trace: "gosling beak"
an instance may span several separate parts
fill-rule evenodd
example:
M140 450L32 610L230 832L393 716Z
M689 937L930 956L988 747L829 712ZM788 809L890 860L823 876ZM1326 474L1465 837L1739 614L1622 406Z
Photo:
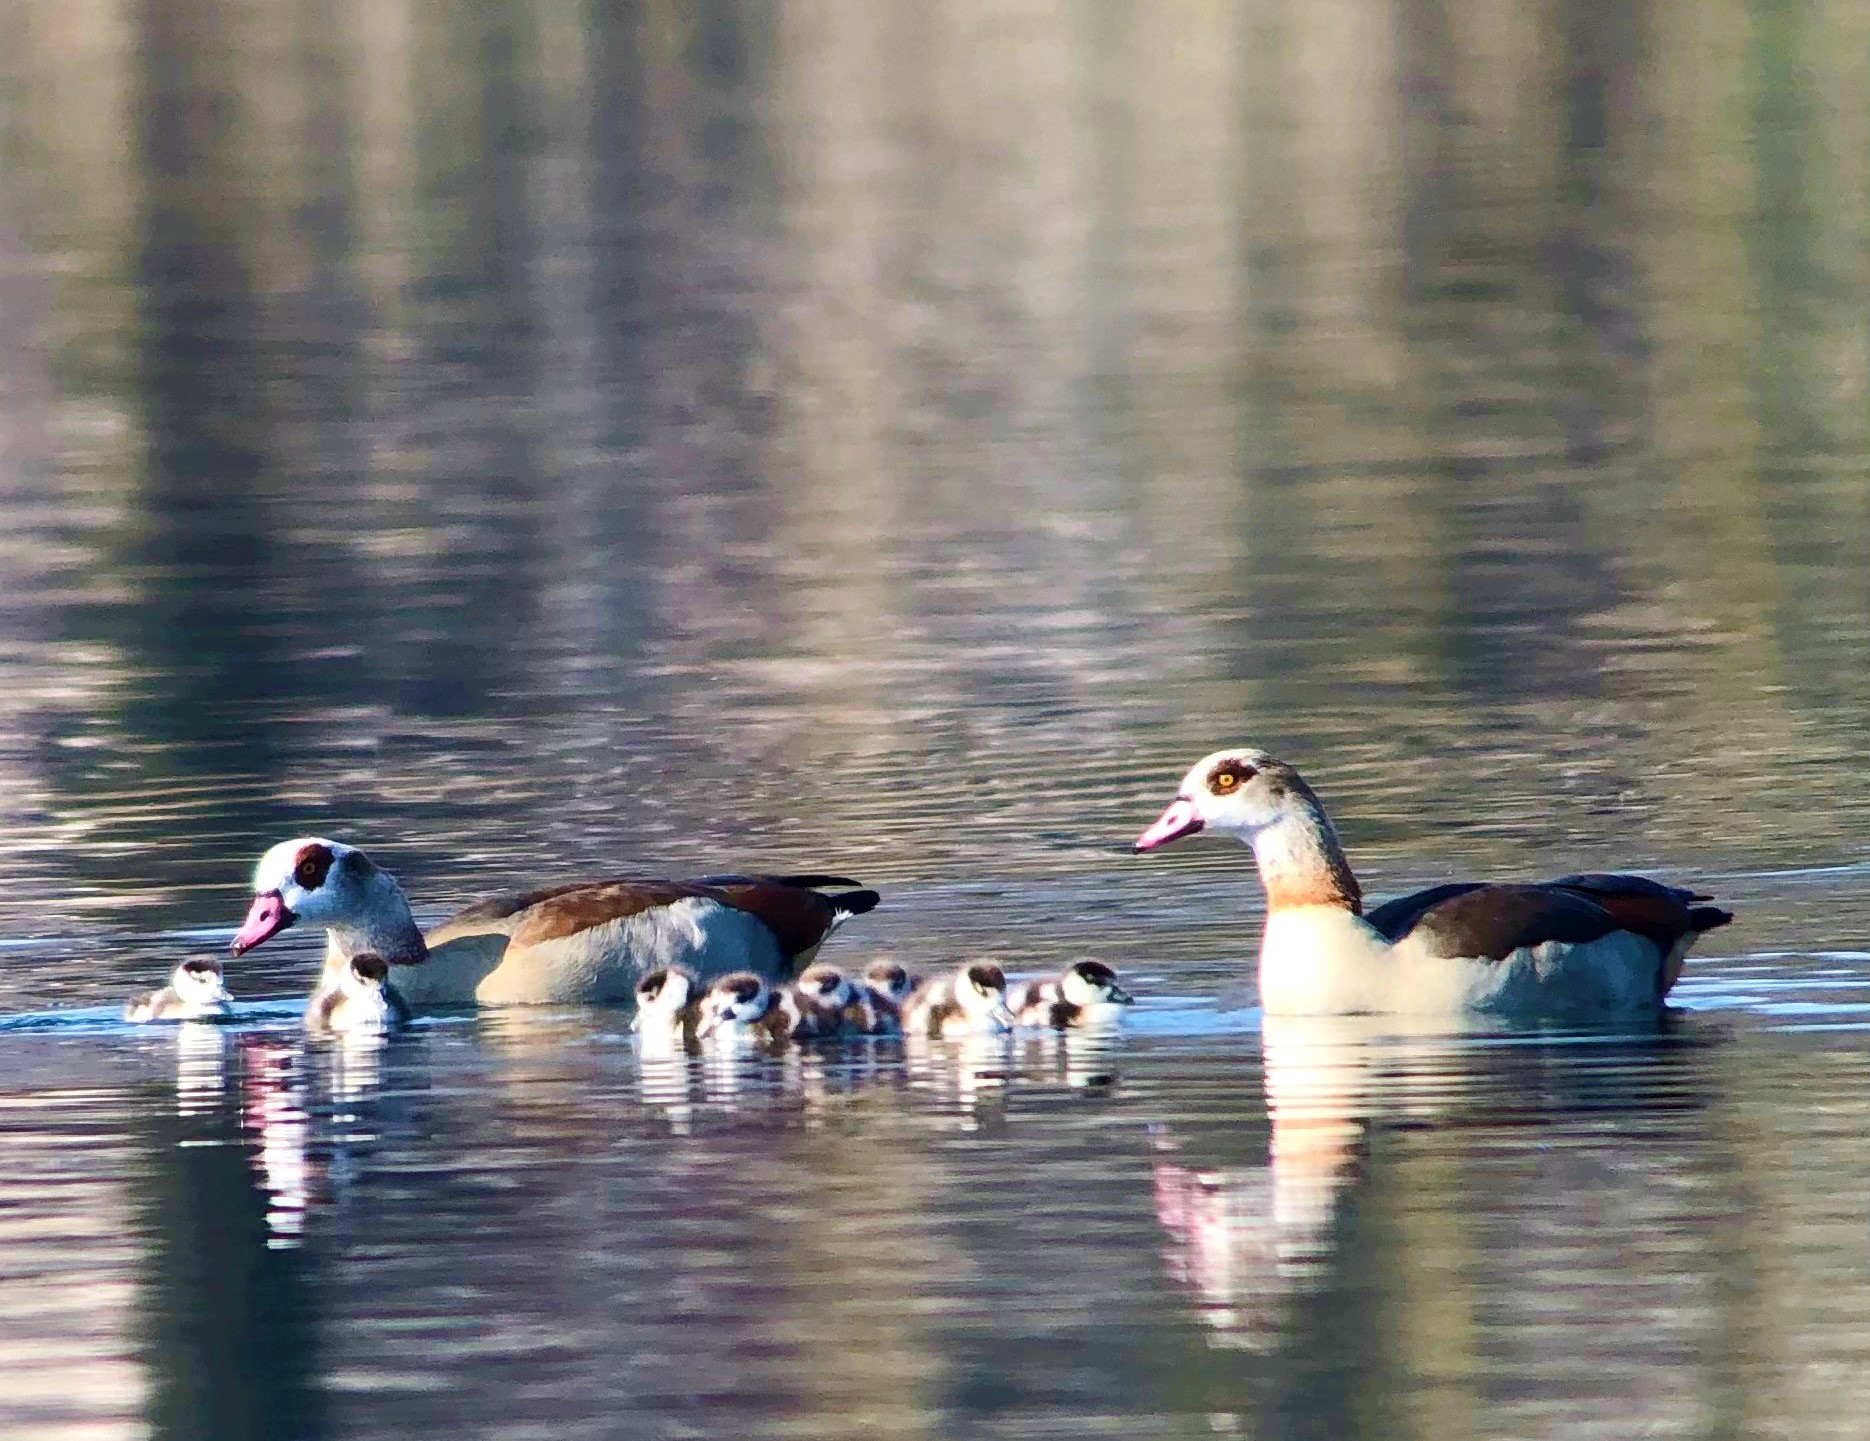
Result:
M279 891L272 890L255 894L244 922L231 943L232 954L239 956L261 944L277 933L291 926L298 917L287 908Z
M1003 1000L995 1003L988 1014L1002 1030L1013 1030L1016 1025L1016 1018Z
M1113 983L1110 988L1109 995L1109 1001L1114 1004L1127 1005L1135 1003L1133 995L1120 986Z
M1185 836L1198 832L1205 826L1194 802L1184 797L1177 797L1154 823L1142 833L1133 845L1133 852L1141 853L1153 850Z

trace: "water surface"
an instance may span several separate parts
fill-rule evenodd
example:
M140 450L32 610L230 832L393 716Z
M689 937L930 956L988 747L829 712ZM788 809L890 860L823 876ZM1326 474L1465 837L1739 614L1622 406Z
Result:
M0 1424L27 1436L690 1435L1856 1436L1867 1410L1865 1028L1870 1023L1866 407L1867 23L1852 5L1567 7L1507 18L1477 6L969 4L447 5L2 0L0 16L0 1097ZM604 1011L436 1017L381 1052L306 1048L295 1029L315 939L289 934L235 965L236 1025L135 1033L113 1020L124 996L230 936L259 850L308 831L366 844L431 920L491 889L627 870L830 869L886 893L826 954L934 966L989 952L1022 973L1099 955L1144 999L1113 1047L1023 1040L1007 1054L833 1046L747 1067L657 1063ZM1453 1036L1263 1026L1248 985L1261 912L1242 853L1208 841L1142 860L1123 853L1194 755L1238 739L1284 754L1320 786L1373 896L1452 878L1631 866L1714 890L1742 919L1705 943L1662 1026Z

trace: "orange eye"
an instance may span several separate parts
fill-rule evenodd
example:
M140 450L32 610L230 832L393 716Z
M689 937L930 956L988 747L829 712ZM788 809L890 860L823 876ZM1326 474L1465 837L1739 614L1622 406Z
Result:
M1223 791L1230 790L1236 787L1239 782L1239 777L1231 771L1224 771L1217 774L1213 779L1215 789Z

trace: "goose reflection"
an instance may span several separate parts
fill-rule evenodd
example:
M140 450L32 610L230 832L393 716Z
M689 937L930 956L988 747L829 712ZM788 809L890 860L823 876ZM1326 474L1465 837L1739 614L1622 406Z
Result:
M404 1064L419 1052L418 1038L356 1032L321 1042L300 1036L255 1035L242 1038L239 1051L240 1094L239 1125L249 1140L255 1178L265 1197L269 1245L277 1248L300 1245L311 1213L340 1201L359 1169L356 1159L382 1135L385 1119L382 1095L386 1059L394 1052Z
M1585 1127L1583 1144L1623 1148L1613 1129L1607 1137L1594 1129L1601 1121L1698 1109L1693 1089L1672 1059L1682 1053L1665 1018L1652 1029L1597 1036L1489 1031L1479 1023L1454 1029L1441 1022L1417 1030L1395 1017L1268 1017L1261 1037L1267 1122L1264 1160L1237 1161L1239 1136L1206 1135L1187 1122L1155 1130L1153 1169L1155 1211L1169 1241L1164 1258L1170 1275L1195 1293L1215 1344L1271 1349L1289 1331L1299 1297L1354 1281L1345 1272L1346 1229L1379 1169L1389 1186L1409 1156L1408 1132L1428 1131L1461 1162L1479 1162L1504 1136L1528 1126ZM1489 1208L1577 1203L1595 1212L1600 1196L1567 1197L1537 1175L1527 1198L1508 1192L1485 1196ZM1578 1148L1579 1138L1569 1133L1547 1146L1510 1145L1538 1156ZM1404 1196L1427 1212L1471 1197ZM1386 1264L1429 1264L1420 1256L1391 1256ZM1638 1166L1664 1165L1650 1149ZM1633 1171L1632 1185L1648 1185L1650 1179Z

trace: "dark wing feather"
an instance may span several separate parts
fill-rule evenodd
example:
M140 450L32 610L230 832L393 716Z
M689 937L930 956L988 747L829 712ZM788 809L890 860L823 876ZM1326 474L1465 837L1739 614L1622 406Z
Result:
M1418 934L1432 955L1501 960L1518 949L1555 941L1585 945L1624 927L1612 913L1581 893L1556 886L1524 885L1479 885L1458 883L1388 903L1405 922L1391 938L1393 942Z
M1712 898L1693 890L1669 886L1643 876L1612 873L1587 873L1564 877L1548 884L1588 898L1614 915L1622 927L1653 941L1666 953L1684 936L1713 929L1732 920L1732 913L1716 907L1693 904Z
M1451 898L1484 888L1486 883L1448 883L1388 901L1365 913L1364 919L1393 943L1408 932L1428 909Z

